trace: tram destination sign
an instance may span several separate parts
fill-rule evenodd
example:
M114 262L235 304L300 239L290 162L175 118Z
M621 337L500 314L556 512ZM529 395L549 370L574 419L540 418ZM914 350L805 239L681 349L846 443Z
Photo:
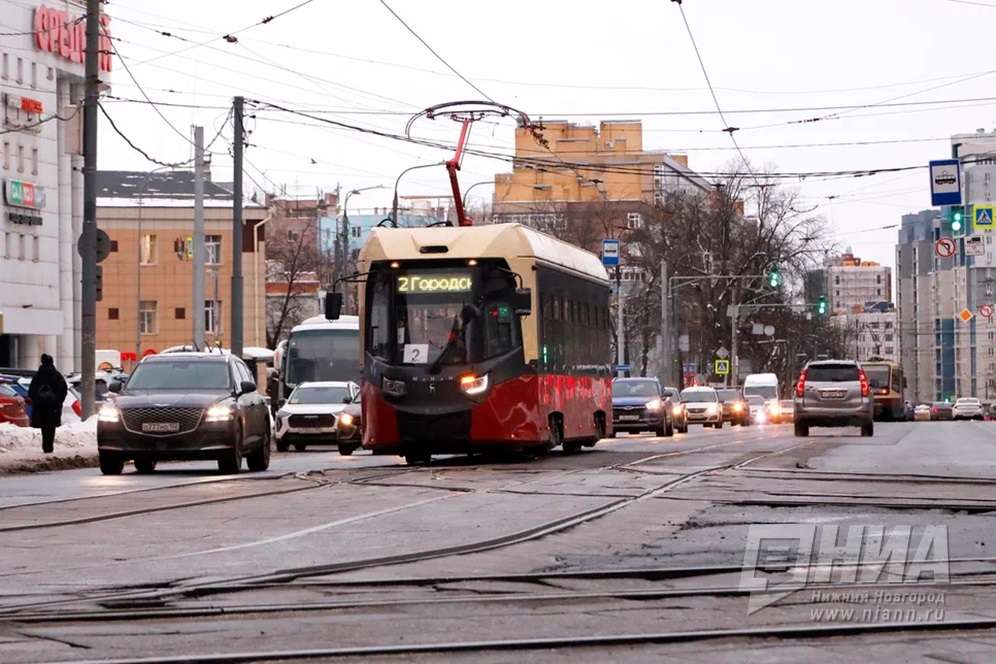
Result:
M398 277L397 292L406 294L470 292L472 288L472 276L466 272L456 273L428 273L424 274L412 273Z

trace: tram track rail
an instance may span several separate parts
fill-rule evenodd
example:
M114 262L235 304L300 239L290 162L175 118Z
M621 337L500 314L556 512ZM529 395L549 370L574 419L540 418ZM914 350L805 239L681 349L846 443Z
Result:
M288 583L298 579L422 561L494 550L546 537L595 520L629 506L654 498L675 488L704 476L724 470L743 468L753 462L813 444L812 439L783 448L752 455L747 458L706 467L682 474L633 496L613 499L599 506L587 509L500 536L452 545L397 554L307 567L278 570L266 574L231 578L226 580L186 585L172 585L164 589L120 590L104 593L13 605L0 610L0 618L15 615L20 611L48 606L69 606L88 602L97 603L163 604L171 600L198 593L200 589L209 587L216 592L232 592L244 584L265 583ZM646 462L662 455L652 455L641 461ZM731 442L719 444L725 446L739 443ZM693 449L683 452L690 453L697 451Z
M383 657L394 655L416 655L560 649L578 650L585 648L634 645L661 645L727 639L762 639L804 640L839 636L907 632L928 632L990 630L996 628L996 618L944 620L917 622L868 622L841 624L781 625L735 628L593 635L569 635L550 637L407 644L393 644L207 654L189 654L154 657L120 658L80 660L75 664L233 664L247 662L345 658Z

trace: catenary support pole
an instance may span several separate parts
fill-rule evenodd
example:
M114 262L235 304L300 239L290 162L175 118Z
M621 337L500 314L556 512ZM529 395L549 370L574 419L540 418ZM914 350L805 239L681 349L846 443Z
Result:
M97 121L99 86L100 0L86 0L86 28L84 123L84 165L83 169L84 189L83 221L80 246L82 272L81 277L81 415L85 420L94 414L95 404L97 257L96 239L97 235L96 205L97 191Z
M231 337L230 350L237 358L243 355L243 288L242 259L243 227L243 162L244 140L244 98L238 95L234 100L233 205L231 298Z
M670 316L668 308L669 304L669 278L667 261L662 261L660 278L661 288L661 327L660 338L661 342L660 359L660 369L659 373L662 384L667 385L675 384L671 381L673 362L671 349Z
M192 322L192 339L194 347L203 351L205 339L205 274L206 252L204 229L204 128L197 125L194 129L195 156L194 167L194 212L193 253Z
M623 312L624 304L624 299L621 284L621 270L619 266L616 266L617 304L617 366L622 366L625 362L624 314ZM620 369L617 373L618 377L624 377L625 372Z

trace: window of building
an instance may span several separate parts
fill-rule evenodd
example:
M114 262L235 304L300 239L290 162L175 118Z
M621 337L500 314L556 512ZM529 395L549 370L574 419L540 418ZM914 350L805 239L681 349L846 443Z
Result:
M9 78L9 53L3 53L2 58L2 69L0 69L0 78L5 80Z
M24 168L24 146L19 144L17 150L18 150L17 165L17 171L23 174Z
M221 334L221 301L217 300L207 300L205 303L205 331L216 334Z
M33 88L37 88L37 63L32 62L30 67L31 75L30 86Z
M176 320L185 320L185 307L177 307L174 312L174 316Z
M207 264L211 264L216 265L221 263L222 255L221 251L222 239L221 235L206 235L205 238L206 260Z
M143 234L140 244L141 260L141 265L154 265L157 261L157 235L153 234Z
M13 234L7 231L4 235L4 256L7 260L13 258Z
M31 173L34 175L38 175L38 148L32 148L31 161Z
M363 230L362 227L356 226L351 226L350 229L350 237L356 239L360 238Z
M140 334L152 335L157 333L157 301L140 301L139 306L139 318Z
M627 216L626 224L628 229L633 230L643 229L643 220L642 215L638 212L629 212Z
M18 234L18 241L19 247L18 249L19 253L18 257L22 260L28 260L27 241L27 236L24 234Z
M287 233L287 238L289 242L293 242L297 241L298 235L294 230L288 230Z
M49 66L48 68L47 66L47 73L46 78L50 81L54 80L55 75L53 67Z
M118 308L114 307L108 309L108 320L119 320L120 313Z
M880 288L878 289L877 290L877 295L880 296L882 295L882 289Z
M10 164L11 146L9 141L5 141L3 144L3 169L10 169Z
M23 66L24 62L22 57L18 57L16 63L16 80L18 84L23 84Z
M881 284L882 282L882 276L883 275L880 274L876 275L876 282L877 284Z
M886 342L890 342L894 341L894 335L892 334L889 334L885 335L885 340Z
M884 324L884 328L887 329L893 329L894 326L892 322L885 322Z
M110 250L113 254L114 253L118 252L118 241L116 240L111 240L110 245Z
M32 236L32 260L37 263L40 259L40 238L37 236Z
M836 276L835 277L835 285L840 285L840 276L838 275Z

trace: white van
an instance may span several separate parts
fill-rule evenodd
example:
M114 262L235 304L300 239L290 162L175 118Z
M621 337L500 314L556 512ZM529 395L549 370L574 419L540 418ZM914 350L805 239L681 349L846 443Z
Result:
M763 373L761 374L751 374L745 377L742 389L745 397L753 395L762 397L766 403L769 416L774 424L781 422L780 388L777 375L773 373Z

